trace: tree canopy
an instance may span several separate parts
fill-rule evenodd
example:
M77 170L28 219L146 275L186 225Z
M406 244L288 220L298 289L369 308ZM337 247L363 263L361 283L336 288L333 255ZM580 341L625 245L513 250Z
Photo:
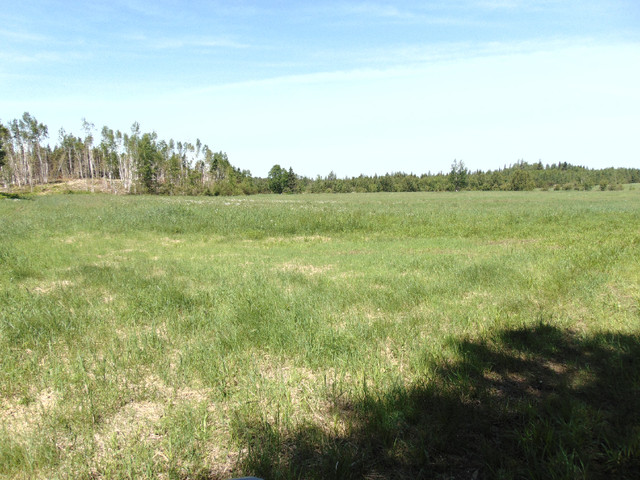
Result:
M136 121L128 133L103 126L98 137L94 124L82 119L82 136L76 136L61 129L53 148L49 143L49 128L26 111L21 117L0 125L0 182L4 188L29 188L54 181L78 179L118 186L115 190L131 193L230 195L261 193L380 192L491 190L525 191L535 189L589 190L597 186L601 190L621 188L621 184L640 183L640 168L591 169L562 162L544 165L541 161L530 163L521 160L497 170L470 172L462 160L454 160L449 172L415 174L399 172L339 179L333 170L326 176L313 179L295 174L292 167L285 168L277 164L270 169L267 178L253 177L250 171L234 167L224 151L215 151L198 139L194 143L159 139L155 132L144 132Z

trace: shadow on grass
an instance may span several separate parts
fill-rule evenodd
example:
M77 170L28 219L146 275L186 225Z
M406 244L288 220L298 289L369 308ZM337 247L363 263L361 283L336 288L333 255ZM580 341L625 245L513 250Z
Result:
M306 425L289 432L265 422L238 418L233 429L246 451L239 466L242 472L254 474L267 479L294 478L453 478L468 479L501 478L638 478L640 470L640 337L627 335L603 334L584 338L552 326L540 325L535 327L503 331L484 342L458 341L451 344L459 359L448 364L434 365L435 374L428 380L405 389L396 389L377 396L369 394L348 402L338 400L334 404L349 426L344 434L331 434L314 425Z
M4 199L23 200L33 200L33 196L26 194L14 193L0 192L0 200Z

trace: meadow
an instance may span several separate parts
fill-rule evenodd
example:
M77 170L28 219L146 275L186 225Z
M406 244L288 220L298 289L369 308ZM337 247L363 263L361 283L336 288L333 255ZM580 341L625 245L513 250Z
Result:
M640 468L640 189L619 191L479 192L208 197L117 196L101 194L0 197L0 478L118 478L219 479L252 474L268 479L425 478L635 478Z

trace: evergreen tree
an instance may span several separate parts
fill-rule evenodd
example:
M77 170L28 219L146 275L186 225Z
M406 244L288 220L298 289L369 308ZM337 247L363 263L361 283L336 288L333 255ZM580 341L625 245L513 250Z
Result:
M292 193L296 192L297 186L297 176L294 172L292 168L293 167L290 167L288 173L287 171L286 186L286 191L290 193Z
M0 125L0 168L5 165L5 158L7 154L7 153L4 148L4 145L9 135L9 133L8 129L1 124Z
M157 172L160 159L160 154L158 151L156 141L156 134L145 133L142 136L138 145L138 157L137 165L140 181L145 190L150 193L156 192L157 187Z

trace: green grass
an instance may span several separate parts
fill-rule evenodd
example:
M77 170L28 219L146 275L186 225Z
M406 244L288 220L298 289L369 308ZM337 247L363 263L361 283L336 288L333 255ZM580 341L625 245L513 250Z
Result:
M0 478L226 478L252 474L269 478L467 478L579 478L635 478L640 459L640 190L569 192L323 195L208 198L58 195L0 198Z

